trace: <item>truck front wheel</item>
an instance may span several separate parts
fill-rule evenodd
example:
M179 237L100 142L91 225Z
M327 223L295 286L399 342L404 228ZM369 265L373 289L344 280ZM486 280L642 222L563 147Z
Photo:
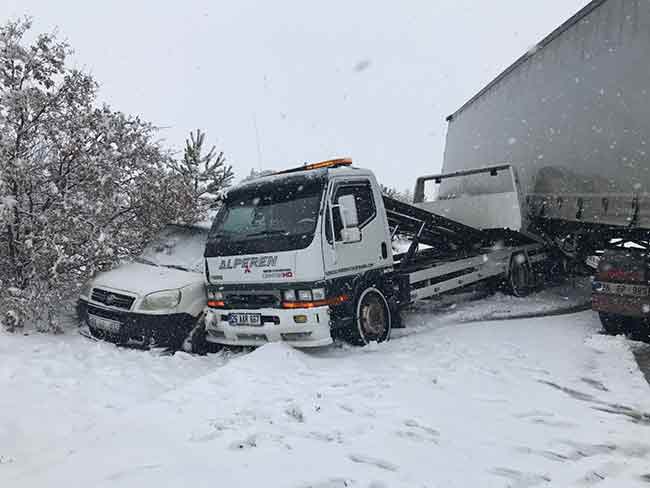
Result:
M372 287L364 290L357 298L356 305L355 319L350 331L350 338L351 342L357 345L365 345L371 342L383 342L389 340L392 328L392 322L391 311L387 300L382 292L376 288Z

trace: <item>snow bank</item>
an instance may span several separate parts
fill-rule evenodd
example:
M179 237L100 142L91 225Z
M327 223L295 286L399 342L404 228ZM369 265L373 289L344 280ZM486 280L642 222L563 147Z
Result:
M645 413L650 411L650 395L638 372L632 371L624 341L595 336L600 326L591 311L569 316L462 324L431 319L411 334L364 350L345 347L302 352L274 343L222 364L223 358L166 358L153 375L151 370L158 362L137 351L137 356L106 354L96 363L85 352L80 358L85 367L73 367L78 343L30 362L30 374L42 377L35 388L25 387L19 398L4 405L3 411L19 412L22 404L36 403L59 385L84 383L75 390L85 392L94 408L78 408L78 417L62 417L74 426L43 454L7 450L6 434L2 456L14 456L15 462L0 465L0 485L15 487L59 486L116 487L168 486L307 487L467 487L590 486L648 486L641 477L650 471L650 443ZM48 406L3 418L3 425L32 423L34 446L39 444L38 430L58 415L80 397L49 395ZM93 398L113 398L119 407L117 415L99 415L104 409ZM3 371L1 391L11 391L17 358ZM83 379L86 374L97 379L96 369L104 370L104 386ZM126 392L142 391L138 401L128 402ZM63 378L47 373L53 365L59 372L70 368ZM46 389L47 377L57 378ZM187 363L197 369L190 374Z

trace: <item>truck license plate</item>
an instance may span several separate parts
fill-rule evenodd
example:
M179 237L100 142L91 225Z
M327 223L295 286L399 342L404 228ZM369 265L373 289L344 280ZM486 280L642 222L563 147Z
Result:
M119 333L121 329L122 325L120 322L88 314L88 322L89 326L108 332L115 333Z
M228 320L230 325L235 326L261 326L261 314L257 313L230 313Z
M620 284L614 283L602 283L602 288L601 292L607 294L619 295L637 297L646 297L650 296L650 287L639 285Z

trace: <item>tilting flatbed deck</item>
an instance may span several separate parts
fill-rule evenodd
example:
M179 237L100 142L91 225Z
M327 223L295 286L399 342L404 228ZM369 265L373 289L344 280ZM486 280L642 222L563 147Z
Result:
M423 208L384 196L384 204L392 234L405 235L411 239L411 245L408 251L395 256L396 281L401 285L400 304L405 305L415 300L427 298L460 288L494 277L505 276L509 269L513 253L521 252L524 260L533 264L546 258L542 245L525 235L506 229L478 229L461 223ZM420 250L421 243L428 247Z

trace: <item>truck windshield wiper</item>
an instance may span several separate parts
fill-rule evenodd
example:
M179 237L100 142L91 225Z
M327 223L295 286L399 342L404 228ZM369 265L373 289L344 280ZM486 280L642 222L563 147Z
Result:
M264 230L266 231L256 232L258 233L247 234L246 237L252 237L270 235L282 234L286 235L288 231L284 230Z
M183 266L174 264L167 264L165 265L161 265L167 268L175 269L183 271L189 271L191 270Z

